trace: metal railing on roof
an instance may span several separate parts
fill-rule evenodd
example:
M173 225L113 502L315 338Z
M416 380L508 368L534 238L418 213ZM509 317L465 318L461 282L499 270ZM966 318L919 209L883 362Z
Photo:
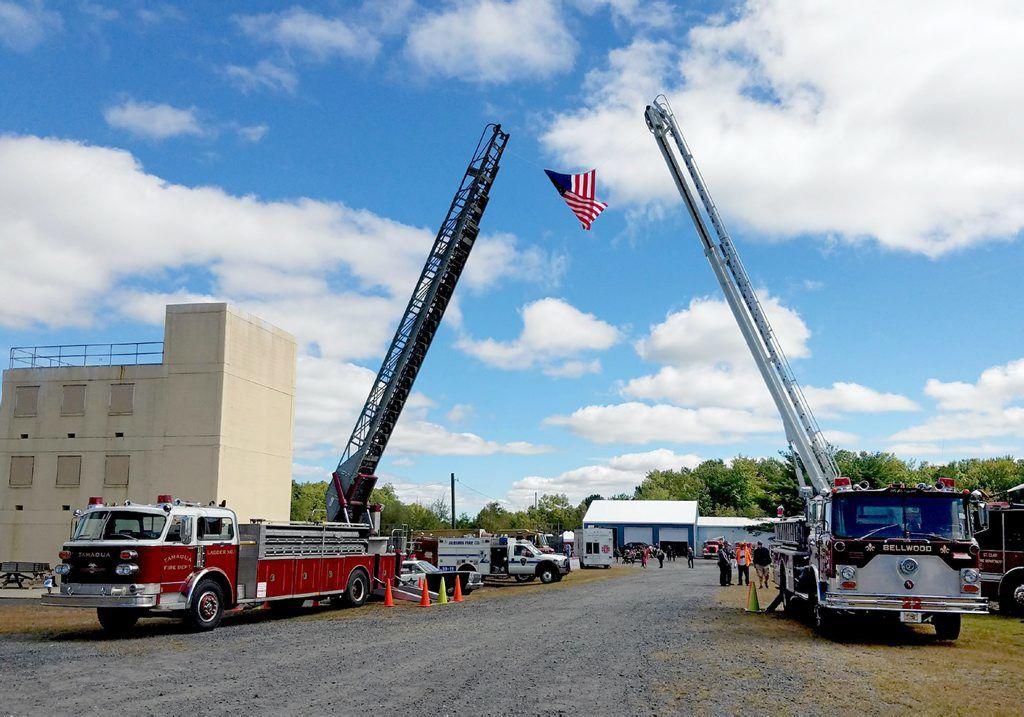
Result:
M131 342L127 343L58 345L26 347L15 347L10 350L9 368L43 368L97 366L119 366L159 364L163 362L164 346L163 342Z

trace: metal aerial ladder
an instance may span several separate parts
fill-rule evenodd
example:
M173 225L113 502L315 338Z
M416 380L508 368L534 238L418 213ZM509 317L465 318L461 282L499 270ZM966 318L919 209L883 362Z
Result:
M830 446L823 436L752 286L734 245L726 230L665 97L660 95L646 109L646 122L655 138L694 223L708 259L757 366L781 416L790 446L796 455L795 468L805 499L810 495L803 475L805 471L815 494L831 488L839 474ZM685 175L678 161L677 151L686 167ZM700 206L695 200L693 188L700 200ZM673 151L670 136L676 146Z
M435 240L409 302L327 490L327 520L370 523L368 501L376 480L374 473L405 404L479 232L479 227L509 134L502 131L500 124L490 124L485 129Z

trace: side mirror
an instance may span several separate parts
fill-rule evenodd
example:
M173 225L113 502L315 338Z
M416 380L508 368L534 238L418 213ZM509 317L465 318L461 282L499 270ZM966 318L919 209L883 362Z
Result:
M988 506L984 503L977 503L975 513L976 530L980 532L986 530L989 526L989 515Z
M193 527L193 518L190 516L183 516L180 529L180 542L187 544L192 543Z

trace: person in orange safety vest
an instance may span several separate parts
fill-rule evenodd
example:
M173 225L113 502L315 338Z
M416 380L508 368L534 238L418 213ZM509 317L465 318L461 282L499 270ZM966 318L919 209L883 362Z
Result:
M746 584L750 585L750 566L753 560L752 552L748 543L737 543L735 552L736 558L738 577L738 585L744 585L744 577L746 580Z

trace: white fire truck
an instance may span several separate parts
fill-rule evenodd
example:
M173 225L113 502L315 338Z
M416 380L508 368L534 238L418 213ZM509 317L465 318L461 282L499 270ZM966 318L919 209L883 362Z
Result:
M613 555L614 547L613 530L608 528L582 528L575 531L575 548L580 561L581 568L594 568L598 567L609 568L614 561Z
M421 538L415 550L425 559L444 571L467 570L480 572L484 577L502 577L513 578L520 582L529 582L538 577L545 584L560 581L570 570L569 559L563 555L542 553L532 542L505 536L490 536L486 537L455 537Z
M105 505L100 497L91 499L89 508L81 513L72 538L64 545L56 571L61 577L59 593L42 597L44 605L96 609L100 623L108 632L125 633L143 616L183 617L195 629L209 630L218 626L226 610L267 605L275 611L292 612L308 599L332 600L352 606L361 606L372 592L397 575L403 558L385 538L371 535L380 517L379 506L370 506L375 525L348 523L239 523L234 512L227 508L186 503L165 494L154 505Z
M795 470L806 508L803 517L778 522L772 548L776 582L785 605L794 599L809 609L818 628L827 629L840 613L890 614L907 623L931 622L941 638L954 639L960 634L961 613L986 613L986 602L980 593L979 550L969 515L972 496L953 491L952 480L940 480L939 485L893 486L875 490L840 476L831 447L822 434L719 215L665 97L658 97L645 109L646 120L693 221L703 249L779 413L794 457Z

